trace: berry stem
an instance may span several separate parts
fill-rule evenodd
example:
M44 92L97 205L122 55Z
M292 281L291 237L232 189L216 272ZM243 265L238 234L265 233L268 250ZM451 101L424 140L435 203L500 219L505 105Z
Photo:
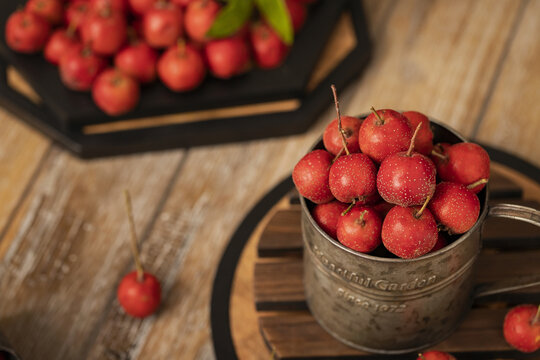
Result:
M448 227L442 224L438 224L437 227L437 231L440 232L449 231Z
M126 209L129 221L131 234L131 248L134 258L137 274L137 281L142 283L144 274L143 268L140 260L137 237L136 233L134 220L133 215L130 195L128 191L124 190Z
M178 38L177 42L177 46L179 51L180 56L185 56L186 52L186 41L182 38Z
M434 150L433 149L431 153L434 157L435 156L441 159L442 160L447 160L447 156L444 155Z
M99 15L104 18L108 18L111 17L112 13L112 6L110 2L107 2L107 3L102 10Z
M419 353L418 355L422 360L426 360L426 359L422 353Z
M364 218L368 211L366 210L365 210L360 214L359 218L356 219L355 222L363 227L365 226L365 222Z
M69 37L73 37L77 28L77 23L75 21L71 21L68 26L67 30L66 31L66 35Z
M335 106L338 120L338 130L341 136L343 147L347 155L351 155L348 149L348 145L346 140L345 133L342 127L341 122L341 116L339 106L339 102L338 100L336 88L334 84L332 84L331 87L334 99Z
M384 123L384 121L380 116L373 106L372 105L371 110L374 113L378 120L376 124L377 125L383 125Z
M426 198L426 199L420 210L414 215L415 217L415 218L419 219L426 208L428 204L431 199L432 195L431 195Z
M484 184L488 183L488 179L484 178L483 178L467 186L467 189L471 190L478 186L482 184Z
M412 136L409 148L406 154L407 157L410 157L412 152L414 149L414 145L416 137L421 127L422 123L419 123L417 127L414 132L413 136Z
M332 161L332 164L340 157L343 152L344 148L341 148L340 151L336 155Z
M532 321L531 325L533 325L533 326L540 322L540 306L539 304L538 309L535 315L535 316Z
M348 208L344 210L341 214L341 216L345 216L352 208L356 203L356 199L353 199L352 203L348 206Z

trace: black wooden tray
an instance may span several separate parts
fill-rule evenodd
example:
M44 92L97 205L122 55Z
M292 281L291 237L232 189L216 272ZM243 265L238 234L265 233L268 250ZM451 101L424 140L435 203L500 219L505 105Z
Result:
M83 158L141 151L201 145L287 135L305 131L317 116L331 101L328 90L331 82L342 88L359 74L369 59L370 43L361 2L352 0L322 0L310 7L310 14L304 27L297 35L295 43L283 65L275 70L254 69L246 74L230 80L221 80L208 77L200 88L185 94L173 93L157 82L143 88L140 104L131 112L118 117L109 117L99 110L93 102L89 93L78 93L69 90L62 85L56 67L46 62L42 55L25 55L12 52L5 43L4 25L8 16L23 0L0 1L0 104ZM355 39L355 47L314 87L307 87L333 30L339 23L344 13L350 13ZM235 107L275 104L284 101L284 110L255 111L251 108L239 112L231 111L218 119L206 118L197 121L197 112ZM43 100L38 103L30 100L10 85L7 72L10 67L15 68ZM177 120L167 115L191 113L190 120Z

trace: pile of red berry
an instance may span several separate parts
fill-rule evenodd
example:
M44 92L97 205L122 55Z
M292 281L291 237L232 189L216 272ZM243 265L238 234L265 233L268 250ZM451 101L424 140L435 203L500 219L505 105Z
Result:
M262 14L261 19L252 22L250 18L251 10L246 4L252 4L251 0L231 1L224 8L221 2L214 0L28 0L24 9L14 12L7 21L5 35L7 44L12 50L22 53L35 53L43 50L45 59L58 66L62 82L70 89L77 91L91 91L95 103L108 115L119 115L129 111L137 105L140 95L140 84L152 83L157 77L172 91L183 92L195 89L202 83L208 70L215 77L225 79L247 72L251 68L252 56L259 67L267 69L277 67L285 60L293 35L283 41L271 24L276 23ZM306 4L315 0L273 0L284 8L285 21L291 34L301 28L307 16ZM222 14L223 19L221 25L227 36L209 37L209 32ZM242 23L238 23L231 34L229 18L236 21L238 17L233 11L243 10ZM275 7L270 13L276 14Z
M472 228L479 216L480 203L476 194L483 189L489 178L489 156L483 148L474 143L438 144L433 146L433 135L429 119L419 112L411 111L400 113L391 109L378 110L372 109L372 113L364 119L340 115L334 87L338 117L327 126L323 136L324 149L317 149L304 156L296 165L293 172L293 180L300 194L315 204L312 211L313 218L326 233L351 249L365 253L373 252L382 242L387 250L401 258L412 259L441 248L447 244L447 234L462 234Z

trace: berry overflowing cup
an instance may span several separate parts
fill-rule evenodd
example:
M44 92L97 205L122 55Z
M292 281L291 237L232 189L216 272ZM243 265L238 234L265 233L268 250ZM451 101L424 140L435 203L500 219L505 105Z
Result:
M515 218L540 226L540 211L526 207L504 204L488 206L489 156L480 146L468 142L456 132L429 119L421 113L374 109L366 116L358 118L341 117L334 87L337 118L328 125L323 138L294 168L293 179L301 196L304 249L304 285L308 306L320 325L342 342L367 351L390 354L405 353L432 346L451 334L469 310L474 298L505 291L509 282L488 284L481 288L475 287L474 274L475 263L481 248L481 225L488 216ZM516 280L516 288L540 284L540 273L529 278Z

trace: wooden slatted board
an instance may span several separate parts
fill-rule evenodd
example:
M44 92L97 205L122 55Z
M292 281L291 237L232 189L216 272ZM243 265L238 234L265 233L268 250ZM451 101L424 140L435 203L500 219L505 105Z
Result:
M384 356L365 353L342 344L320 327L307 308L303 289L302 242L300 226L301 210L297 193L293 190L272 208L261 221L249 240L238 264L232 291L230 308L232 336L239 358L252 358L254 349L261 351L262 342L268 349L256 358L294 359L341 359L345 358L376 359L413 359L415 354ZM484 298L476 303L464 322L452 336L439 344L435 348L453 353L459 359L516 359L529 358L540 359L540 353L522 354L511 349L504 340L501 329L504 316L509 307L522 303L540 303L540 286ZM540 231L535 226L506 219L489 219L483 229L484 246L478 262L478 282L484 282L536 273L540 273ZM490 185L490 203L507 202L540 208L540 186L511 170L494 163ZM252 290L253 309L249 309L244 292ZM252 289L246 289L247 284L251 285ZM252 334L258 329L257 335Z

